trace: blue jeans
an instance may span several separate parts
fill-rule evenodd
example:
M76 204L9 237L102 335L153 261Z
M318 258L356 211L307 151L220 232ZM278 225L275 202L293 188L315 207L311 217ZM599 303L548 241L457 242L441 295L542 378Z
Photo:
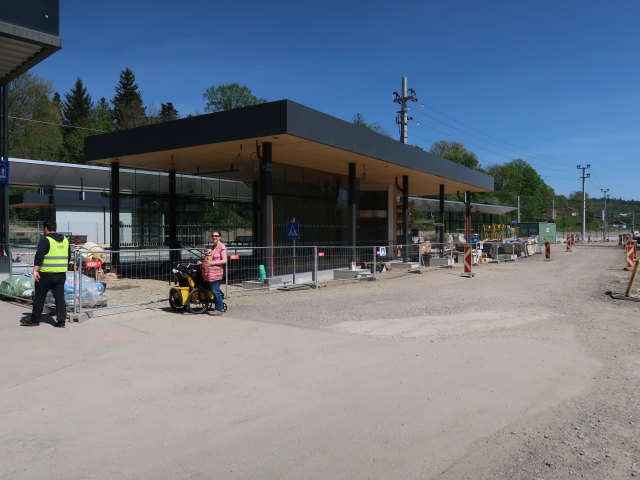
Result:
M214 296L214 300L215 310L222 312L223 310L223 303L222 294L220 288L222 280L217 280L219 281L207 282L208 287L212 292Z

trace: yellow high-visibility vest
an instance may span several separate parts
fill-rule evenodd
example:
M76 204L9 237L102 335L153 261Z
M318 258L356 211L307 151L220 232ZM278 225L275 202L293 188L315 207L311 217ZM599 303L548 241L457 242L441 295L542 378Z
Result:
M49 252L44 257L43 263L39 270L40 272L51 273L55 273L66 272L68 268L69 256L69 240L65 237L59 242L48 236L46 237L49 242Z

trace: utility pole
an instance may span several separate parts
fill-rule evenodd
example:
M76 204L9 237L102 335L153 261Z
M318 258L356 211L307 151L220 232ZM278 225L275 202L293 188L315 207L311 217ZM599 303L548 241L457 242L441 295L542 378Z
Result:
M519 225L521 219L520 212L520 197L518 194L517 199L517 221Z
M604 208L602 212L603 231L604 241L608 241L608 232L606 216L606 208L609 189L605 189L601 189L601 193L602 191L604 195Z
M408 121L414 118L407 115L408 110L407 103L409 101L417 102L419 101L414 90L407 88L407 77L403 76L402 79L402 93L400 96L397 92L393 92L393 103L400 103L400 109L397 113L396 122L400 127L400 139L404 144L408 144Z
M590 168L590 164L583 166L578 164L577 169L582 169L582 174L580 178L582 179L582 194L583 198L582 213L582 239L586 238L586 202L585 183L586 179L591 177L589 172L585 174L585 170Z

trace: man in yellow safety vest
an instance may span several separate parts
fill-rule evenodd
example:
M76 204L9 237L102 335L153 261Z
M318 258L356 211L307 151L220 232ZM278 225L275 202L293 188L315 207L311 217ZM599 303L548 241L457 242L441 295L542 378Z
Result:
M71 262L71 250L69 240L62 235L56 232L57 227L55 222L46 220L43 224L43 236L39 241L34 261L33 276L35 280L35 295L31 318L27 320L21 320L22 326L38 326L40 323L45 300L48 291L52 290L55 301L56 311L56 320L55 327L64 328L66 321L66 307L64 295L64 287L66 279L66 272Z

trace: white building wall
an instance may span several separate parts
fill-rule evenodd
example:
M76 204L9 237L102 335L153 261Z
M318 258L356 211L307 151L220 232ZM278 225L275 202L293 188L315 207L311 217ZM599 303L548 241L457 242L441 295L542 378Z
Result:
M110 227L111 221L110 212L102 207L86 208L62 207L56 207L56 220L58 230L62 232L70 232L74 235L86 235L89 242L94 242L104 246L109 246L110 240ZM120 211L120 219L122 224L129 225L132 223L132 211ZM121 242L132 243L131 229L125 229L123 233L126 238L121 238Z

